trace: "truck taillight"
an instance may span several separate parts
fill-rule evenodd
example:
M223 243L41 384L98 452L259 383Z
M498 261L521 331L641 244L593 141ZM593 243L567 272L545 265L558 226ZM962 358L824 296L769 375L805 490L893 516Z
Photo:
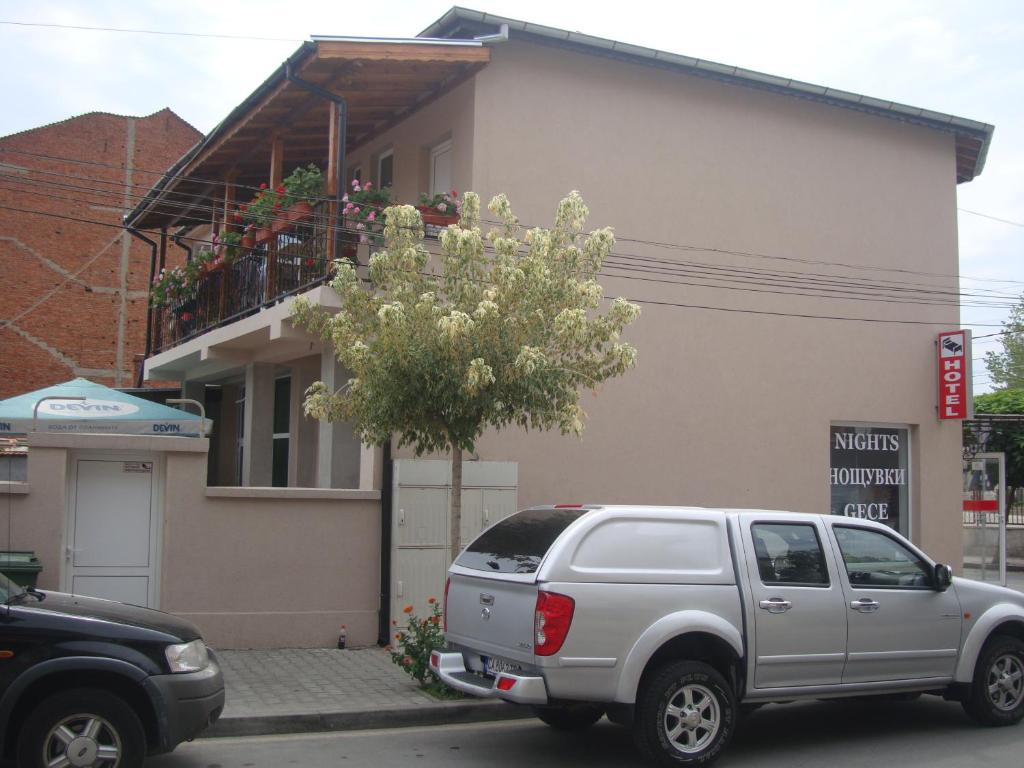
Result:
M448 577L445 584L443 602L442 614L443 618L443 631L447 633L447 608L448 596L450 585L450 577Z
M554 654L561 648L569 630L574 610L574 600L570 597L556 593L542 591L538 593L535 611L535 644L534 651L536 655L547 656Z

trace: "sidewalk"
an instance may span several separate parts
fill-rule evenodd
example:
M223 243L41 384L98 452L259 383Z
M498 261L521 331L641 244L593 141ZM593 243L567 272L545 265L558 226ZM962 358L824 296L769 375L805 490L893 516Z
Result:
M217 652L226 683L226 705L220 720L202 736L212 737L396 727L493 720L533 716L529 709L494 700L468 699L441 701L421 691L412 679L395 665L383 649L370 648L354 650L317 649L246 650Z

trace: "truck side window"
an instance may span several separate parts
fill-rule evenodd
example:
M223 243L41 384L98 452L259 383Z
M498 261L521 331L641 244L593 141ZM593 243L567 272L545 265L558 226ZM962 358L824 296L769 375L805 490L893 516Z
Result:
M817 531L813 525L784 523L756 523L750 528L761 581L765 584L824 587L830 586L828 572Z
M932 569L918 556L895 539L881 532L836 525L833 529L842 554L851 587L858 588L932 589Z

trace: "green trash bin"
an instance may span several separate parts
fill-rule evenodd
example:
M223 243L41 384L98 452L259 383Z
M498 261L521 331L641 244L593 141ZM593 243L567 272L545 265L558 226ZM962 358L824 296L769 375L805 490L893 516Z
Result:
M35 587L38 574L43 567L33 551L0 551L0 571L12 581L22 587Z

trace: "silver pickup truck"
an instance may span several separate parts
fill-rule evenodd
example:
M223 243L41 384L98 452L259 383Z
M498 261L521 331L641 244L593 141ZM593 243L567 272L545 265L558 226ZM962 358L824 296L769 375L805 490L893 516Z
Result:
M431 668L443 682L466 693L534 706L540 719L558 729L585 729L606 713L610 720L632 726L638 748L651 760L667 766L707 764L727 746L741 710L774 701L881 694L911 696L926 692L961 701L966 712L979 723L992 726L1016 724L1024 715L1024 594L952 576L950 567L935 563L911 543L881 524L843 517L749 510L573 505L529 509L508 517L482 533L451 565L445 596L446 647L431 654Z

